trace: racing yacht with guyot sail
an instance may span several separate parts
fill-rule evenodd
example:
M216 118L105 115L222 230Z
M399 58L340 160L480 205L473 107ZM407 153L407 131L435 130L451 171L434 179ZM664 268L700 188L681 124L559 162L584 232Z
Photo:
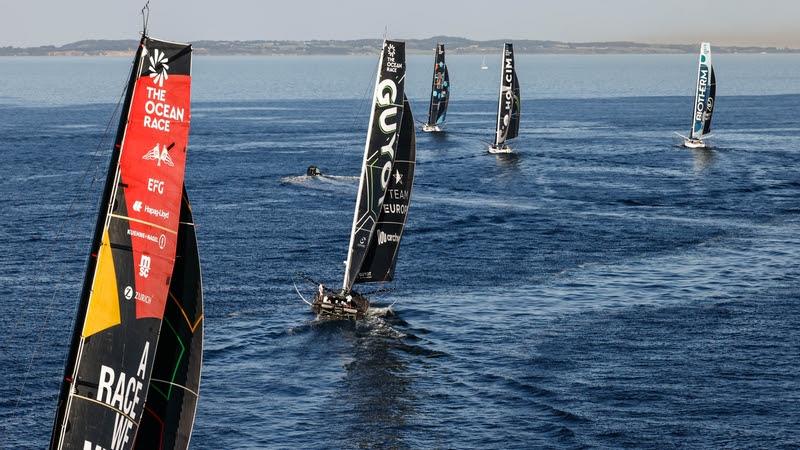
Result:
M698 66L698 71L694 103L693 102L692 125L688 137L680 136L684 139L683 144L686 147L695 149L708 147L704 139L710 136L712 117L715 103L716 87L716 81L715 72L711 60L711 54L710 43L705 42L701 44Z
M441 127L445 122L450 93L449 73L445 61L445 51L444 44L438 44L435 53L435 61L433 75L428 121L423 127L423 131L428 132L442 132Z
M494 141L489 147L489 153L495 154L512 153L507 141L516 137L519 131L521 107L520 89L516 72L512 43L505 43L501 63L501 75L495 135Z
M406 67L404 42L385 40L383 44L373 97L368 129L342 287L341 291L333 291L320 284L312 305L312 311L322 318L362 319L370 306L368 298L352 290L355 284L374 282L385 282L393 279L400 242L407 217L414 175L416 146L414 121L409 103L404 93Z
M133 62L101 200L55 416L50 445L50 449L187 449L194 420L202 362L203 316L200 268L191 210L184 185L190 119L191 45L156 40L148 36L145 29Z

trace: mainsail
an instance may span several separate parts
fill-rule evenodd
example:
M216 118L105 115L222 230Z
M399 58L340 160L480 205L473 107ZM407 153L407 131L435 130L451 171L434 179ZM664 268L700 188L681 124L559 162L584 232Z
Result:
M396 157L377 225L367 253L354 283L386 281L392 281L400 242L407 217L414 177L416 150L416 143L414 121L409 102L404 95L404 105Z
M449 73L445 61L445 51L444 44L437 44L433 74L429 112L427 125L432 126L441 125L445 122L450 93Z
M54 449L131 449L144 411L158 339L175 263L190 118L191 46L152 39L144 35L136 52L98 215L56 413L50 447Z
M513 48L512 43L505 43L503 57L501 61L501 79L496 127L496 134L494 143L496 147L504 144L506 140L514 138L518 135L520 120L521 106L520 89L515 67Z
M388 185L391 177L398 144L398 133L402 122L405 74L405 42L384 40L376 81L358 191L343 283L343 290L350 291L368 251L377 224Z
M713 112L715 89L716 91L716 83L711 60L711 56L710 43L704 42L701 46L698 65L698 71L695 100L693 106L693 121L691 130L689 135L690 139L700 139L705 134L710 132L711 120Z
M176 257L165 310L149 388L146 398L145 409L136 438L134 450L182 450L188 448L194 421L198 398L202 360L203 334L203 301L200 265L197 243L190 203L184 187L177 241Z

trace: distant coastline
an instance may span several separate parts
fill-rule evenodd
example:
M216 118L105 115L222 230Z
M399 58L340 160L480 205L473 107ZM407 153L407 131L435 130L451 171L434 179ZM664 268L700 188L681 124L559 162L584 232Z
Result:
M240 41L218 40L201 40L192 42L195 55L251 55L255 56L312 55L373 55L379 50L381 43L380 39L362 39L358 40L308 40L302 41L260 40ZM699 43L685 44L652 44L620 41L614 42L588 42L576 43L541 40L513 40L516 54L680 54L697 52ZM59 46L17 47L0 47L0 56L131 56L138 44L138 40L83 40ZM433 50L438 42L445 42L449 54L495 54L502 48L504 40L492 40L480 41L457 37L437 36L426 39L406 39L407 51L413 54L427 53ZM800 49L775 47L743 46L713 46L714 53L800 53Z

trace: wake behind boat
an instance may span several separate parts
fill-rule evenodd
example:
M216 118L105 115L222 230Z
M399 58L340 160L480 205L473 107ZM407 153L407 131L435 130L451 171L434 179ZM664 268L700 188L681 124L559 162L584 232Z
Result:
M716 79L714 70L711 60L711 56L710 43L704 42L701 46L698 65L698 72L696 88L696 93L693 106L693 112L692 125L688 137L680 135L683 139L683 146L694 149L707 148L706 138L710 137L712 119L715 101L716 89Z
M521 107L520 90L518 79L515 69L513 47L511 43L505 43L501 65L501 78L495 136L494 141L489 147L488 151L492 154L510 154L512 150L507 141L516 137L519 131Z
M338 291L330 290L320 283L311 305L312 312L323 318L346 319L362 319L370 306L369 300L352 289L354 284L392 281L401 238L407 217L414 175L416 146L414 121L409 103L404 93L405 73L405 42L385 40L383 46L375 87L358 191L342 288Z

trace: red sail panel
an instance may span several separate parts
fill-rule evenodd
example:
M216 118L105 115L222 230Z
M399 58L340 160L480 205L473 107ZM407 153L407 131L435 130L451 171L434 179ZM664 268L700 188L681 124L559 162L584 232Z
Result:
M148 298L136 302L137 318L149 317L162 318L174 261L189 130L190 76L165 72L157 66L153 67L149 62L165 57L156 48L146 59L147 65L157 70L138 79L131 109L130 120L120 164L120 179L123 186L131 238L137 293Z
M145 37L137 56L126 102L128 107L118 136L103 201L95 237L84 291L82 295L76 332L68 362L50 448L99 448L119 450L132 448L142 418L175 260L190 117L190 45L159 41Z

